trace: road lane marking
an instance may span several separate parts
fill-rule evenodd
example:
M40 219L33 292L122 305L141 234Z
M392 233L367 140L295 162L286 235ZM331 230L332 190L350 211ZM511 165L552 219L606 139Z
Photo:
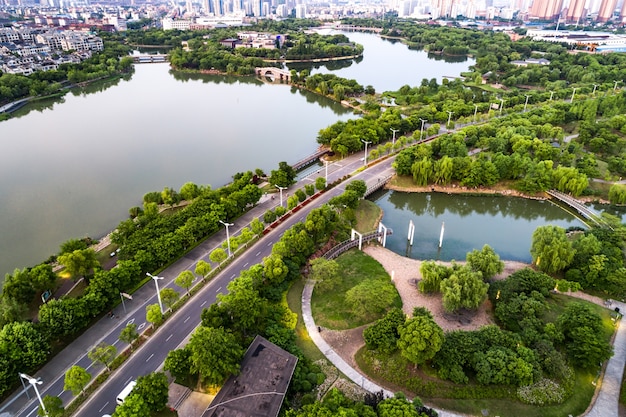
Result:
M261 253L261 251L260 251L258 252L257 252L255 256L257 256L258 257Z
M169 341L173 336L173 334L170 334L166 339L166 341Z
M103 406L103 407L99 409L100 414L102 412L104 408L106 408L109 403L109 401L107 401Z
M151 354L146 360L147 363L154 355L155 354Z
M187 322L190 318L190 316L188 316L184 321L184 323L188 323Z
M231 280L235 278L236 276L236 274L233 274L230 278Z
M37 411L39 407L37 406L36 408L31 411L31 412L26 415L26 417L28 417L36 411Z
M145 327L146 323L144 323L146 322L142 323L136 328L139 330L141 330Z
M248 266L249 263L247 261L243 266L244 268Z
M133 324L135 320L135 318L131 318L133 319L127 321L127 325Z
M266 246L268 247L273 244L273 242L269 242Z
M220 292L222 288L222 286L220 286L216 291L216 292Z
M125 386L128 385L128 384L133 378L134 377L130 377L123 385Z
M205 305L207 303L206 299L201 305L201 307Z

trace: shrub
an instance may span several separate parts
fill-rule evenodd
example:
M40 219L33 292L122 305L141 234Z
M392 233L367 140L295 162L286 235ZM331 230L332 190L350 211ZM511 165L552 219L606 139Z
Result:
M543 378L534 384L518 388L517 393L519 400L527 404L542 406L552 404L560 404L567 398L565 389L556 382L549 379Z

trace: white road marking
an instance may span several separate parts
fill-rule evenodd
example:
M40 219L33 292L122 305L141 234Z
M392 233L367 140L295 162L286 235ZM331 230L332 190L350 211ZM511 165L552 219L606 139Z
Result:
M244 268L248 266L247 265L250 263L246 262L243 266Z
M169 341L173 336L173 334L170 334L166 339L166 341Z
M257 252L255 256L257 256L258 257L261 253L261 251L260 251L258 252Z
M221 291L222 287L221 286L217 289L216 293L217 292Z
M190 318L190 316L188 316L184 321L184 323L188 323L187 322Z
M236 274L233 274L230 278L231 280L235 278L236 276Z
M147 363L154 355L155 354L151 354L146 360Z
M103 406L103 407L99 409L100 414L101 413L105 407L109 404L108 400Z
M201 307L205 305L207 303L206 299L201 305Z

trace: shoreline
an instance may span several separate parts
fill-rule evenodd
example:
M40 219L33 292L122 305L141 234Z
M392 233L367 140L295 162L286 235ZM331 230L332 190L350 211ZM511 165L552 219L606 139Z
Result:
M487 196L492 195L510 197L516 197L537 200L548 200L549 198L544 192L539 195L533 195L506 188L470 188L454 184L447 186L436 185L422 186L415 185L410 187L388 183L384 188L396 191L410 193L421 193L436 192L450 194L481 195Z

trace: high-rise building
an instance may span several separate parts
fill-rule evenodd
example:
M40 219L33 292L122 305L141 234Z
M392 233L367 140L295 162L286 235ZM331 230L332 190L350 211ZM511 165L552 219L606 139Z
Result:
M570 2L565 17L566 21L571 22L578 22L583 17L584 7L587 0L570 0Z
M598 14L597 19L598 22L606 22L612 19L612 16L616 6L617 0L602 0Z
M542 20L555 20L559 18L562 8L563 0L534 0L532 5L529 11L529 16L532 18Z
M622 22L626 21L626 0L625 0L622 6L620 14L620 18Z

